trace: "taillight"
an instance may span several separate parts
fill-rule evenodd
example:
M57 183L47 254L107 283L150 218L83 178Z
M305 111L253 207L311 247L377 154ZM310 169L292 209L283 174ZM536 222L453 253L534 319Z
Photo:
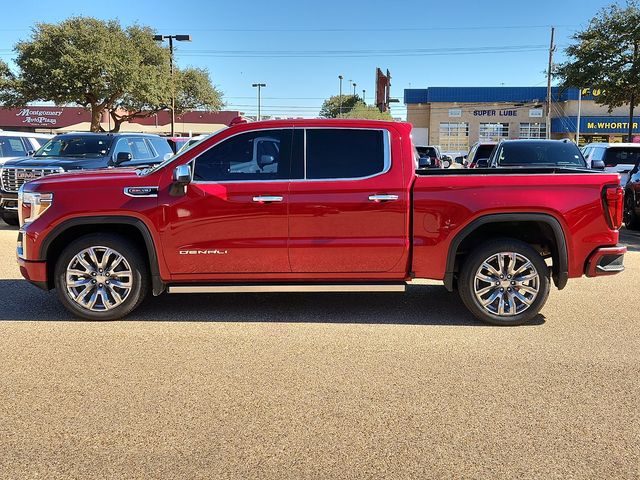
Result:
M620 185L606 185L603 190L603 199L605 214L608 224L612 229L617 230L621 227L623 218L624 190Z

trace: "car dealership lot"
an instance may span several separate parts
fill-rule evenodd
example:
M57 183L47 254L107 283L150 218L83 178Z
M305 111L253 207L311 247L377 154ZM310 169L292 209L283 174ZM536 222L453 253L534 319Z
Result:
M0 478L72 477L361 478L493 478L500 476L531 478L639 478L640 432L638 301L640 278L640 234L624 232L631 249L625 259L626 273L608 278L571 280L565 292L553 291L540 317L529 326L513 328L489 327L479 323L441 285L412 286L408 294L294 294L199 296L167 295L146 304L124 321L99 323L74 321L52 293L42 292L21 279L14 258L15 228L2 225L0 229L0 458Z

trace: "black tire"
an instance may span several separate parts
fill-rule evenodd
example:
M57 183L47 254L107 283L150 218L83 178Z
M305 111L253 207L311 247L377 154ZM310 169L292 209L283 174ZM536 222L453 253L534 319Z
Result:
M2 218L3 221L9 225L14 226L18 226L19 224L19 219L17 213L9 212L5 210L2 210L0 214Z
M476 318L486 323L503 326L512 326L525 324L534 318L546 303L550 289L550 279L549 268L539 253L529 245L518 240L507 238L502 238L489 241L475 249L467 256L463 263L458 281L458 291L464 304ZM507 277L505 271L504 279L500 280L496 276L496 284L476 279L476 274L482 274L481 266L501 252L512 252L518 255L515 266L526 264L523 259L529 260L535 269L524 270L538 275L535 279L519 283L515 287L511 287L519 277ZM527 292L523 293L525 288L531 288L531 282L537 282L537 296L529 298ZM521 309L520 313L509 314L500 314L495 302L502 305L504 313L505 308L515 312ZM476 285L485 289L492 288L485 294L486 298L476 296ZM479 301L484 300L489 300L495 293L497 296L492 303L485 307ZM532 302L529 306L518 298L521 297ZM505 303L505 298L511 298L514 305Z
M70 312L79 317L91 320L112 320L122 318L137 308L149 292L150 286L150 277L144 253L134 244L119 235L98 233L83 236L69 244L62 252L55 265L54 281L60 301ZM113 293L115 281L122 280L126 277L118 277L117 268L122 268L131 273L124 281L130 283L130 288L120 304L101 311L96 311L82 306L73 298L67 287L67 268L76 255L92 247L99 249L103 247L111 249L124 258L125 268L121 266L114 269L111 278L111 286L100 284L105 290L109 289ZM109 284L109 278L104 278L107 272L105 268L105 273L96 278ZM101 294L98 306L108 304ZM119 301L111 294L108 300L115 302ZM87 279L96 284L90 275L86 275ZM118 295L123 295L124 289L117 291ZM85 298L89 295L82 294Z
M627 192L625 196L624 211L624 222L627 229L632 230L640 230L640 219L635 211L634 199L631 192Z

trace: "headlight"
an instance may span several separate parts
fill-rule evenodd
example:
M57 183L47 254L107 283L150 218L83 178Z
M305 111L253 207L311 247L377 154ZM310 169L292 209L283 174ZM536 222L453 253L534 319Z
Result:
M22 185L18 192L18 210L20 225L26 224L35 220L43 214L51 205L53 201L53 193L46 193L25 191Z

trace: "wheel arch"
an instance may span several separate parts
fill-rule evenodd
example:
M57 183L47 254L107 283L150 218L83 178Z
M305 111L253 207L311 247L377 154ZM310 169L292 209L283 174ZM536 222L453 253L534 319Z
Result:
M517 239L533 244L532 240L538 240L542 239L552 242L549 246L552 259L552 275L554 283L558 289L563 289L566 285L568 278L568 258L567 243L562 226L558 220L549 213L519 213L489 214L475 219L465 226L454 238L451 242L448 251L444 280L444 284L448 291L453 291L459 266L465 255L470 242L481 234L489 234L489 238L500 237L507 237ZM518 226L523 227L519 232L512 229Z
M39 258L47 261L47 288L53 288L53 273L55 266L53 259L57 257L69 240L76 238L80 235L102 232L117 233L125 235L140 246L147 259L152 282L152 290L154 296L160 295L165 289L165 285L160 276L158 257L155 242L148 226L139 218L127 216L91 216L74 218L64 221L53 228L41 243L39 251Z

